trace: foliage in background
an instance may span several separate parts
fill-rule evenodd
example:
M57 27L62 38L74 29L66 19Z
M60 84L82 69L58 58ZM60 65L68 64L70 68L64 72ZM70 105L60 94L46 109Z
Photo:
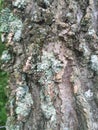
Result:
M6 122L6 118L7 118L5 106L7 101L7 98L5 90L7 85L8 78L8 74L2 70L0 69L0 126L4 126ZM5 45L1 43L1 35L0 37L0 56L1 58L2 53L5 49ZM0 0L0 12L3 7L3 0ZM4 130L6 129L1 129ZM1 68L1 65L0 67Z
M7 73L1 70L0 71L0 126L5 125L6 119L6 112L5 107L7 99L6 95L5 90L7 83L8 76Z
M3 0L0 0L0 11L3 7Z

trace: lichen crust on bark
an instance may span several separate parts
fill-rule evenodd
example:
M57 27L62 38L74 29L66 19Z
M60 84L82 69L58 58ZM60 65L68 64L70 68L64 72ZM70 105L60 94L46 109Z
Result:
M76 130L98 130L98 63L98 48L97 41L98 43L97 25L98 21L97 16L97 0L31 0L10 0L5 2L5 6L8 6L1 11L0 24L0 29L2 42L6 45L6 49L2 54L1 58L2 62L2 68L9 72L10 77L9 82L9 88L10 92L8 104L8 118L6 124L6 129L9 130Z

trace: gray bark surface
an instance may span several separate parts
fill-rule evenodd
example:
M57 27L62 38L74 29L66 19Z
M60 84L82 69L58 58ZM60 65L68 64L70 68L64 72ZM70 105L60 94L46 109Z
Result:
M2 29L2 41L6 42L7 51L3 53L2 58L2 68L9 72L10 76L9 85L10 94L9 92L8 111L8 117L6 125L6 130L98 130L98 38L97 34L98 30L98 0L14 0L10 0L5 2L5 6L11 10L11 12L5 11L1 12L3 19L7 18L6 23L5 21L1 22L2 26L7 26L8 30Z

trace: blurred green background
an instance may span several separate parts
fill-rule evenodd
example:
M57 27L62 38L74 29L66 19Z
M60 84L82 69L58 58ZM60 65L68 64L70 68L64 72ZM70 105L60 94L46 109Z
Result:
M6 88L8 79L8 74L2 70L1 69L1 64L0 65L0 126L5 126L7 116L6 113L6 108L5 108L7 100L6 92ZM0 58L2 54L2 53L5 48L5 44L2 44L1 41L1 33L0 36ZM3 0L0 0L0 11L1 13L1 9L3 8ZM1 130L5 130L5 128L1 128L3 129L0 129ZM1 63L1 61L0 62Z

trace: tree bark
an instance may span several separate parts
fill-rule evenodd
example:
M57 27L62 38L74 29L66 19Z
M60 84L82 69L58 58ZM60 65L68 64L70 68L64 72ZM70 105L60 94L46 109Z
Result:
M7 18L7 30L1 29L2 35L2 41L6 42L7 50L3 54L1 58L2 60L2 68L9 72L10 76L9 84L10 94L9 92L8 111L8 117L6 125L6 130L98 130L98 74L98 38L97 34L98 30L98 0L31 0L14 0L5 1L5 6L9 8L11 12L6 9L5 13L1 10L1 18ZM5 21L1 22L2 27L5 22Z

